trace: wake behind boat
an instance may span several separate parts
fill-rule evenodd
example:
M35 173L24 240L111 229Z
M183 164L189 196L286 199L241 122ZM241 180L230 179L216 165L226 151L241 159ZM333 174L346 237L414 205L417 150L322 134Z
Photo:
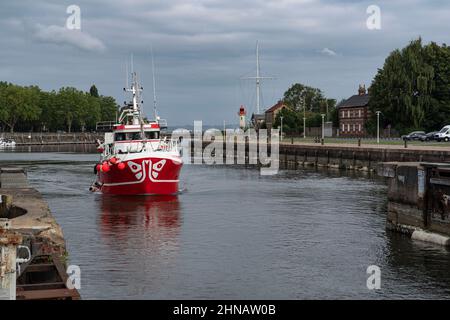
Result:
M177 141L161 137L161 127L166 124L155 114L154 121L145 121L142 115L140 95L143 89L138 82L137 74L133 71L131 88L125 90L132 93L132 102L127 104L122 110L118 122L113 127L113 132L105 133L104 143L99 143L98 149L101 153L100 162L95 167L95 172L98 180L91 186L90 191L100 191L105 194L126 195L166 195L178 193L179 174L183 163L181 157Z

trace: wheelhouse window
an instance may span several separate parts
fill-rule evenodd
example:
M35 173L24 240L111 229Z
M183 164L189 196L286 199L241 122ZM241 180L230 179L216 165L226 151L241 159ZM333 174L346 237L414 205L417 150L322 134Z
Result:
M141 136L140 132L131 132L127 134L128 140L141 140Z
M159 139L159 131L148 131L146 132L145 133L146 139Z
M115 141L122 141L126 140L126 134L124 133L115 133Z

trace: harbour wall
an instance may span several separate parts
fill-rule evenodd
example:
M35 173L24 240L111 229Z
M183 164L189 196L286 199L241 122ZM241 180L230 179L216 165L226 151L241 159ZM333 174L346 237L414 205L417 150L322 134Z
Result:
M15 141L17 145L49 145L72 144L96 144L97 139L102 140L104 139L104 133L2 133L0 136L6 139L10 139Z
M50 211L48 205L37 190L29 186L25 171L21 168L3 167L0 172L0 299L19 300L64 299L80 299L78 290L67 287L68 276L66 272L66 267L67 252L63 233Z
M378 175L388 178L388 209L386 223L387 228L396 231L409 235L414 239L430 242L446 246L450 246L450 163L428 163L406 162L404 163L392 162L391 163L379 163Z
M376 147L364 146L330 146L318 144L279 144L279 159L281 168L291 169L295 169L299 167L323 167L361 171L376 171L380 162L427 162L438 163L450 162L450 149L429 150L425 149L405 148L402 146L395 147L391 146L385 148L377 146ZM245 143L245 146L240 146L245 152L246 163L248 164L250 152L249 143ZM191 153L192 157L197 157L201 155L195 148L195 141L191 141ZM206 146L212 142L203 141L201 152L204 152ZM234 156L236 157L239 147L237 143L234 144ZM223 143L223 157L226 158L226 143ZM270 154L270 145L268 145L268 150Z

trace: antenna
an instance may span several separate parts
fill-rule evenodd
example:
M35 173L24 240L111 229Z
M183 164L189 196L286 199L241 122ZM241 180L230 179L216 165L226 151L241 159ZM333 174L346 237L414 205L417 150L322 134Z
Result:
M259 44L257 40L256 45L256 100L257 114L261 113L260 112L260 74L259 55Z
M128 61L126 61L125 64L125 73L126 79L125 84L126 84L125 88L129 88L128 75L129 77L128 72Z
M256 77L251 77L241 78L244 79L248 79L246 80L252 79L256 80L256 104L257 114L261 113L260 112L260 98L261 96L260 91L261 80L266 79L274 79L274 77L264 77L260 76L260 72L259 53L259 43L257 40L256 45Z
M131 53L131 73L134 73L134 64L133 59L134 61L133 57L133 53Z
M156 88L155 73L154 58L153 51L153 47L151 47L151 52L152 66L152 70L153 88L153 95L154 113L155 121L157 121L157 107Z

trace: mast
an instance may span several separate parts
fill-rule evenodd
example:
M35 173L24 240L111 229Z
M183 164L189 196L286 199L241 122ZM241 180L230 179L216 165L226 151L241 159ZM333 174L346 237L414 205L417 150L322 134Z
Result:
M260 75L259 56L259 44L257 40L256 45L256 104L257 114L261 113L260 112Z
M256 111L258 115L260 112L260 101L261 93L260 95L261 80L266 79L274 79L274 77L265 77L260 75L260 71L259 50L259 43L257 40L256 45L256 76L254 77L248 77L242 78L240 79L253 80L253 78L256 82Z
M128 69L128 61L126 61L125 64L125 77L126 75L125 84L125 88L128 88L129 87L128 76L129 78Z
M152 67L152 71L153 87L153 98L154 114L154 118L156 122L157 120L157 105L156 90L155 71L154 63L153 48L151 48Z
M141 124L142 121L142 117L140 107L140 93L142 92L142 88L139 84L138 79L136 72L132 72L132 81L131 88L128 88L125 90L132 93L133 119L133 125L137 125Z

